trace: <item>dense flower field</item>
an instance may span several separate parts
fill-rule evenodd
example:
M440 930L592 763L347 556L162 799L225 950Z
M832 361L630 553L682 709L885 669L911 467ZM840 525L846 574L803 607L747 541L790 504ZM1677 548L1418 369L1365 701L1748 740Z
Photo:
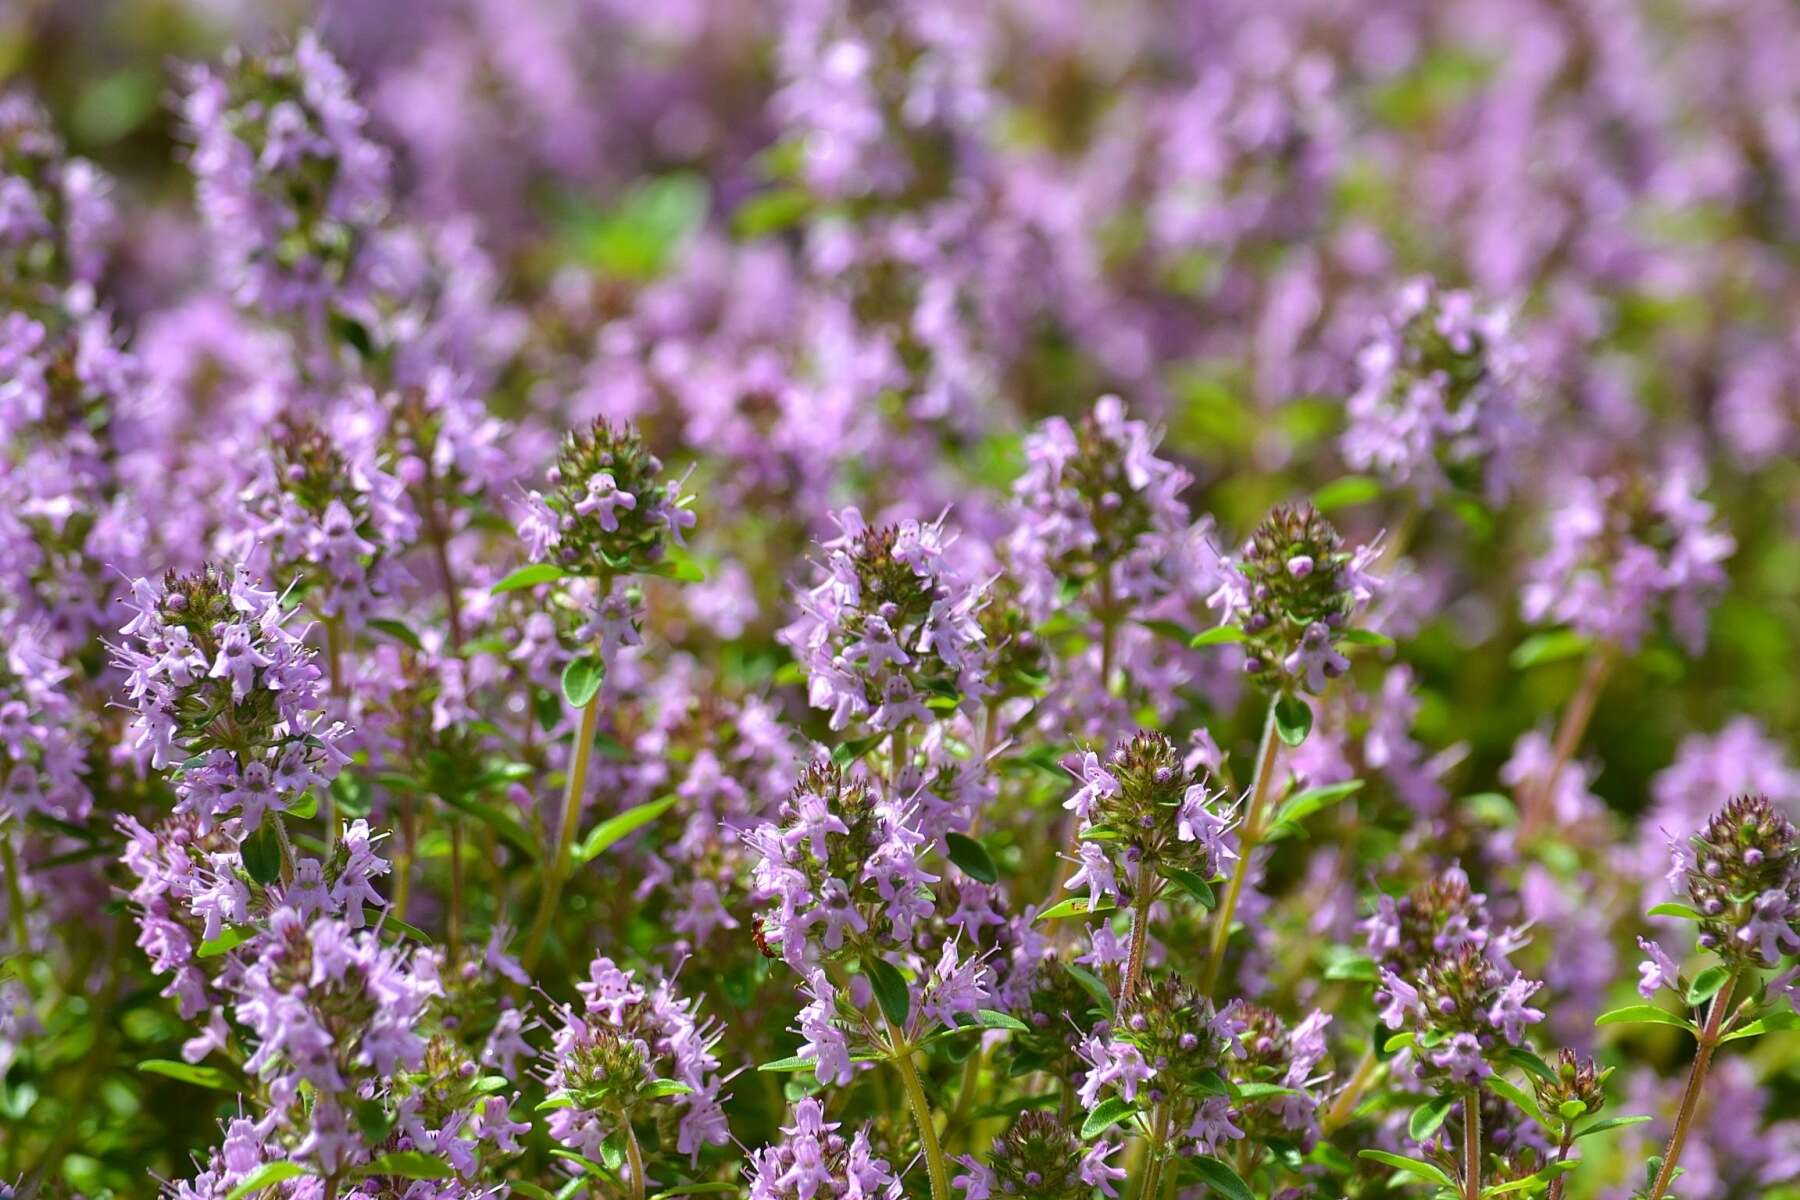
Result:
M1800 460L1800 10L1787 0L668 0L68 0L0 12L0 1198L921 1200L1740 1200L1800 1193Z

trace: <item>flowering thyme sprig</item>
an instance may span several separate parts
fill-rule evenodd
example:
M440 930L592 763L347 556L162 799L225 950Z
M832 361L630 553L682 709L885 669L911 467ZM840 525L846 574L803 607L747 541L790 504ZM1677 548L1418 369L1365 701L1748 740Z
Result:
M1691 920L1699 927L1698 947L1716 961L1689 978L1658 943L1640 937L1639 943L1649 956L1640 968L1640 990L1647 1001L1664 987L1676 993L1695 1013L1683 1023L1698 1042L1669 1143L1647 1179L1646 1200L1662 1200L1673 1180L1714 1056L1721 1043L1800 1024L1800 991L1794 987L1800 964L1790 965L1772 978L1763 978L1800 952L1800 833L1764 796L1740 796L1729 801L1685 844L1672 840L1670 881L1690 902L1658 904L1651 914ZM1600 1025L1669 1020L1667 1012L1646 1004L1616 1009L1597 1018Z

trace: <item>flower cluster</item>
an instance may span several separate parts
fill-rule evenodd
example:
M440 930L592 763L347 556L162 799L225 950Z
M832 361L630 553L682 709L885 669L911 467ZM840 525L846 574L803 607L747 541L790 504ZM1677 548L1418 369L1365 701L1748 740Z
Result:
M878 731L895 731L910 722L932 723L934 701L951 708L979 702L988 690L984 632L976 616L983 601L983 589L965 580L947 560L942 518L926 525L912 520L877 527L868 525L856 509L847 509L835 516L842 535L825 544L824 578L799 596L800 617L782 633L807 672L810 703L831 713L831 728L839 731L858 719Z
M1762 796L1742 796L1726 804L1685 844L1672 841L1670 883L1686 895L1699 916L1700 945L1735 968L1769 968L1800 949L1800 845L1793 824ZM1675 987L1678 976L1665 957L1646 965L1646 990L1656 981Z
M747 1172L751 1200L898 1200L903 1193L900 1181L886 1160L875 1155L866 1129L858 1129L848 1140L838 1133L841 1123L825 1120L823 1107L817 1099L808 1098L795 1106L791 1125L782 1126L782 1140L751 1152Z
M143 578L132 582L132 618L122 629L127 641L119 648L117 665L127 673L136 742L156 768L177 767L177 811L198 814L203 826L229 816L238 819L247 831L259 827L266 813L284 811L311 788L327 784L348 759L338 745L346 733L341 723L328 721L316 696L321 673L301 638L286 627L290 614L276 594L260 587L241 570L228 574L209 566L192 575L169 574L160 587Z
M719 1097L723 1082L713 1047L717 1035L696 1017L694 1001L680 997L666 979L647 990L605 956L594 959L587 980L578 986L583 998L581 1008L565 1007L555 1036L546 1085L550 1093L548 1131L559 1143L590 1158L600 1158L607 1139L634 1139L633 1124L646 1123L668 1131L662 1136L677 1154L693 1157L706 1145L723 1143L729 1137Z
M114 212L108 178L86 160L68 157L41 108L28 95L15 92L0 96L0 281L14 302L30 303L37 298L28 289L46 288L51 294L71 284L92 284L97 280L104 257L104 240L113 226Z
M696 523L679 480L664 478L662 461L647 448L636 428L599 419L566 435L557 462L547 475L548 494L530 493L521 532L534 558L555 564L571 575L601 578L656 571L663 562L668 543L683 544L683 533Z
M1228 577L1209 603L1221 610L1223 622L1241 631L1246 656L1244 671L1266 686L1285 691L1298 689L1316 693L1350 666L1337 645L1353 632L1351 620L1375 595L1380 582L1368 572L1376 557L1375 545L1348 551L1335 527L1310 506L1281 506L1270 512L1229 565Z
M306 34L288 52L257 56L233 54L222 73L200 65L188 70L182 112L189 136L199 212L208 226L223 282L241 303L319 316L327 306L352 307L373 273L370 240L389 207L390 154L365 134L366 113L350 93L348 76L314 35Z
M1516 481L1519 466L1513 459L1530 434L1521 374L1524 354L1504 312L1482 309L1468 292L1444 290L1428 280L1414 280L1403 287L1377 335L1358 355L1359 385L1345 404L1350 423L1341 440L1345 459L1352 468L1374 471L1385 480L1428 498L1451 486L1502 499Z
M874 785L826 760L808 765L774 820L747 832L746 842L757 857L750 881L768 906L756 919L761 941L795 968L810 970L821 960L852 956L867 947L910 947L922 921L935 911L930 887L940 879L921 863L927 844L896 805L881 798Z
M967 1200L989 1200L996 1195L1021 1200L1086 1200L1096 1192L1109 1198L1118 1196L1116 1181L1126 1178L1126 1172L1108 1161L1121 1145L1104 1137L1084 1146L1076 1130L1058 1116L1038 1111L1021 1114L997 1140L986 1163L969 1156L958 1159L966 1171L955 1180Z
M1209 883L1219 876L1221 863L1236 856L1224 841L1231 825L1221 806L1222 792L1208 790L1203 775L1190 769L1184 753L1165 736L1154 731L1142 731L1115 744L1104 759L1089 750L1070 768L1082 785L1064 805L1079 817L1079 871L1068 880L1070 889L1087 891L1091 905L1107 897L1134 904L1145 891L1158 891L1164 878L1185 873Z

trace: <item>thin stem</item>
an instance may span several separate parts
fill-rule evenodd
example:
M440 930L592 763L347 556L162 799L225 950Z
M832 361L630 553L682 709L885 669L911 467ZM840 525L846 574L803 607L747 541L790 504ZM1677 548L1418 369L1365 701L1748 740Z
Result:
M1663 1156L1663 1162L1646 1200L1661 1200L1671 1183L1695 1113L1714 1051L1718 1045L1725 1015L1729 1011L1731 998L1739 981L1739 974L1735 971L1713 1000L1706 1024L1699 1037L1695 1056L1684 1091L1670 1140Z
M626 1147L628 1167L630 1173L629 1190L630 1200L644 1200L646 1185L644 1165L641 1149L629 1119L622 1120L626 1136Z
M1229 939L1232 920L1247 878L1253 854L1264 832L1261 828L1263 812L1272 782L1279 745L1275 727L1275 709L1276 697L1272 697L1266 715L1250 799L1240 829L1238 856L1230 883L1215 915L1209 956L1202 978L1201 993L1210 997L1216 988Z
M446 602L450 637L452 650L459 653L464 639L460 601L448 553L448 538L439 513L436 495L436 482L430 463L430 456L426 455L426 494L425 515L428 539L432 546Z
M407 919L411 890L411 879L414 860L415 824L414 803L410 792L402 791L401 796L400 845L393 864L393 872L395 881L394 892L390 908L394 916L403 921Z
M344 683L342 665L342 636L341 619L329 618L324 621L325 626L331 697L340 700L344 697ZM328 784L320 789L320 809L324 825L325 860L329 862L335 851L338 835L335 798Z
M295 853L280 812L271 812L271 816L279 845L281 856L281 880L284 885L292 884L295 868Z
M1100 602L1096 614L1101 626L1101 646L1100 679L1102 690L1109 694L1112 671L1115 663L1118 621L1115 611L1113 582L1110 566L1104 566L1100 576Z
M463 846L463 829L461 820L453 815L449 820L450 844L450 905L447 920L448 943L450 960L456 962L460 955L464 898Z
M1531 786L1526 798L1524 822L1527 831L1544 827L1553 817L1551 810L1562 773L1575 754L1590 722L1612 662L1611 648L1603 644L1591 650L1585 663L1581 680L1561 718L1554 740L1551 764L1541 779Z
M1167 1137L1168 1115L1163 1105L1157 1105L1154 1111L1152 1131L1147 1151L1144 1169L1137 1194L1137 1200L1152 1200L1156 1197L1165 1155L1165 1142Z
M1337 1096L1321 1122L1321 1130L1327 1137L1347 1123L1382 1065L1372 1046L1365 1054L1342 1091Z
M1481 1200L1481 1152L1480 1095L1479 1089L1471 1089L1463 1099L1464 1137L1463 1155L1464 1161L1464 1184L1466 1200Z
M7 883L9 913L14 927L14 935L17 945L16 952L22 956L30 950L29 928L19 865L10 836L0 835L0 866L4 867Z
M568 871L597 724L600 693L596 693L582 709L573 749L573 759L566 781L563 813L556 850L551 865L545 873L539 905L520 960L527 971L532 968L541 950Z
M1141 978L1146 954L1148 926L1150 919L1150 909L1156 898L1154 890L1146 887L1133 910L1128 957L1122 977L1117 1008L1122 1011L1134 996Z
M883 1015L893 1053L892 1060L901 1077L920 1138L928 1169L932 1200L950 1200L951 1195L945 1158L935 1127L931 1110L912 1056L913 1049L904 1039L900 1031Z

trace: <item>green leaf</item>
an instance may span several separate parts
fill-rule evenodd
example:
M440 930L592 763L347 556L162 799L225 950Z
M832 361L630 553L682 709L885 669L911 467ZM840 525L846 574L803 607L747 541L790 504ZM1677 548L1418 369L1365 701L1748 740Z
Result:
M1187 1165L1211 1190L1230 1200L1255 1200L1254 1195L1241 1177L1227 1164L1219 1158L1208 1155L1200 1155L1188 1160Z
M1408 1132L1413 1141L1423 1143L1434 1135L1459 1101L1459 1097L1452 1095L1442 1095L1434 1098L1420 1105L1412 1111L1408 1124Z
M357 1173L362 1177L381 1176L411 1179L445 1179L455 1175L454 1169L443 1158L416 1150L402 1150L384 1154L359 1169Z
M1140 619L1137 624L1163 638L1184 645L1191 645L1193 636L1186 628L1174 621L1158 619Z
M816 1059L795 1055L759 1064L755 1069L760 1072L795 1072L812 1069L816 1064Z
M1235 1090L1237 1099L1254 1100L1277 1096L1299 1096L1304 1094L1297 1089L1272 1083L1252 1081L1238 1085Z
M566 702L577 709L586 707L598 692L604 680L605 671L603 662L592 656L585 655L573 659L565 666L561 678L561 690Z
M1706 918L1700 911L1688 905L1675 902L1664 902L1656 905L1649 909L1647 915L1668 917L1697 922L1702 921Z
M1030 1028L1027 1024L1008 1014L993 1009L979 1009L976 1015L976 1021L981 1027L993 1029L1003 1029L1022 1032L1029 1032Z
M548 563L532 563L518 568L492 586L491 594L499 594L531 587L565 578L570 574L564 567Z
M365 1099L357 1102L353 1109L357 1126L367 1143L377 1145L385 1140L392 1126L393 1121L391 1116L379 1100Z
M1313 507L1322 513L1371 502L1380 498L1383 490L1381 483L1375 478L1361 475L1350 475L1331 481L1315 491L1311 499Z
M1305 789L1286 800L1277 812L1274 821L1275 825L1286 824L1295 825L1336 802L1362 789L1364 781L1359 778L1327 785Z
M152 1059L137 1063L137 1070L144 1073L158 1075L210 1089L234 1093L240 1090L237 1080L220 1069L201 1066L173 1060Z
M1381 1163L1392 1168L1409 1173L1444 1187L1454 1188L1452 1180L1443 1170L1428 1162L1380 1150L1365 1149L1358 1152L1358 1157Z
M1217 899L1211 884L1196 872L1185 868L1164 866L1159 869L1163 877L1174 883L1199 903L1204 909L1211 911L1216 907Z
M1387 1039L1383 1045L1383 1052L1391 1056L1403 1050L1413 1049L1416 1044L1416 1035L1411 1032L1402 1032L1393 1035Z
M440 796L445 804L471 817L492 829L504 840L533 861L541 857L537 841L519 821L498 808L465 795L446 789Z
M582 840L575 852L575 860L579 863L587 863L627 836L654 821L676 803L677 796L669 795L630 808L600 823Z
M1767 1013L1761 1018L1751 1022L1723 1037L1720 1042L1726 1042L1755 1037L1765 1033L1800 1029L1800 1016L1789 1010L1781 1009Z
M1062 962L1063 968L1098 1004L1105 1015L1111 1016L1114 1010L1114 1002L1107 986L1098 976L1084 967L1068 962Z
M297 820L309 820L317 815L318 807L317 797L308 791L299 800L284 810L284 815Z
M834 765L843 768L860 759L887 739L887 734L878 734L841 743L834 748L831 755Z
M576 1107L576 1098L566 1094L560 1094L548 1098L535 1106L535 1111L542 1112ZM804 1060L794 1060L804 1065ZM758 1069L770 1069L766 1067Z
M603 1180L610 1180L614 1175L607 1167L575 1152L562 1149L552 1149L549 1153L553 1157L576 1163L588 1174Z
M1662 1024L1697 1031L1692 1021L1649 1004L1635 1004L1614 1009L1600 1015L1596 1020L1596 1026L1631 1024Z
M1574 1138L1578 1140L1589 1135L1641 1124L1651 1121L1653 1117L1646 1115L1630 1115L1603 1119L1581 1129L1574 1134Z
M1221 625L1194 635L1189 641L1190 647L1195 648L1243 642L1245 635L1239 627L1228 625Z
M1378 981L1378 965L1373 958L1345 946L1334 946L1327 949L1327 959L1323 974L1325 980L1363 982L1372 983Z
M1502 1076L1496 1074L1483 1081L1488 1088L1512 1103L1524 1113L1540 1124L1547 1126L1552 1125L1544 1116L1534 1096Z
M967 875L985 884L995 884L999 877L998 869L984 844L975 838L960 833L950 832L945 835L948 858Z
M1082 1126L1081 1135L1084 1140L1092 1140L1135 1111L1135 1106L1121 1097L1112 1096L1103 1101L1088 1114Z
M223 928L218 936L202 943L195 953L196 958L206 958L215 957L226 953L249 938L252 932L240 927L228 926Z
M1276 730L1282 741L1290 747L1298 747L1304 742L1311 729L1313 721L1312 711L1304 699L1290 693L1284 693L1275 701L1274 714Z
M1586 1113L1586 1103L1579 1099L1572 1098L1562 1102L1557 1109L1557 1114L1563 1121L1573 1121Z
M282 859L280 843L273 820L265 819L261 825L241 843L239 849L246 871L255 882L267 886L276 882L280 875Z
M887 1020L897 1028L904 1027L910 1011L910 993L906 981L897 968L877 956L863 960L863 970L875 994L878 1004Z
M672 1200L676 1197L696 1195L708 1195L729 1193L739 1191L741 1184L725 1181L707 1181L680 1185L659 1191L651 1196L649 1200Z
M241 1200L283 1181L304 1176L309 1173L306 1167L291 1161L265 1163L252 1172L227 1194L226 1200Z
M1509 658L1510 665L1517 671L1577 656L1586 652L1593 643L1587 635L1568 629L1559 629L1532 635L1515 648Z
M653 1081L644 1088L641 1094L644 1098L654 1099L691 1094L695 1091L691 1086L676 1080L659 1079Z
M419 635L403 622L392 618L371 618L366 623L369 627L385 634L417 651L423 651L424 647Z
M1555 1083L1557 1075L1544 1060L1534 1053L1522 1047L1506 1047L1500 1053L1500 1057L1506 1061L1520 1067L1532 1075L1547 1082Z
M751 239L782 231L803 221L813 205L812 197L806 190L792 187L777 187L746 198L732 214L732 227L737 236L744 239Z
M1391 637L1369 629L1356 628L1344 632L1335 638L1339 643L1375 647L1391 647L1396 644Z
M1686 1002L1691 1006L1697 1007L1704 1004L1722 989L1730 976L1730 970L1722 965L1715 965L1701 971L1690 984L1686 996Z
M1116 906L1110 901L1102 900L1097 907L1089 908L1089 897L1077 896L1068 898L1040 912L1035 919L1039 921L1065 918L1073 916L1087 916L1113 910Z

